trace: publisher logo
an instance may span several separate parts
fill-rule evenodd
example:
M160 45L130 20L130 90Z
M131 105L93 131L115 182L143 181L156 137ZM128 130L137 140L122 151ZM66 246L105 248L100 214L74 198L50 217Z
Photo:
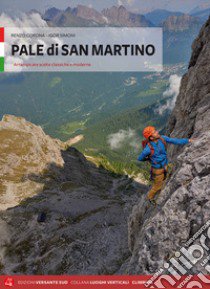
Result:
M14 286L14 279L11 277L7 277L4 282L4 285L10 287Z
M145 283L145 287L152 288L160 288L168 288L163 285L163 281L170 284L170 286L176 286L176 288L181 288L185 287L190 288L196 287L197 288L203 288L203 284L210 284L210 279L206 278L202 271L210 273L210 267L209 263L210 257L210 249L207 245L210 239L210 219L185 243L183 247L174 253L174 256L164 263L162 268L161 268ZM195 276L197 276L197 280L193 280L193 275L189 275L188 272L192 271L194 265L199 265L199 273ZM183 279L186 275L187 277Z

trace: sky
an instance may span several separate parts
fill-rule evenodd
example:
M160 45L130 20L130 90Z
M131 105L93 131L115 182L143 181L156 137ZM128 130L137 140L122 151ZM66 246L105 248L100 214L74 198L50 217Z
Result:
M202 5L210 7L210 0L34 0L0 0L0 12L8 12L14 14L14 11L28 11L32 9L36 9L42 12L51 7L56 7L61 9L65 9L67 7L75 7L79 4L81 4L92 7L99 11L106 7L110 7L114 5L123 5L131 11L140 13L144 13L156 9L165 9L173 11L179 11L187 13L197 6Z

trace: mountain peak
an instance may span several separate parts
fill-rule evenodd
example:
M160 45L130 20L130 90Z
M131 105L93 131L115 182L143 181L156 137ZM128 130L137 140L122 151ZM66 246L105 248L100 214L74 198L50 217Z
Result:
M89 21L93 21L100 24L105 24L106 22L102 14L96 10L94 8L90 7L80 4L77 7L72 10L72 14L79 18L84 19Z
M65 12L70 13L71 13L73 9L69 6L69 8L68 6L65 10Z
M120 10L128 10L122 5L121 5L117 8Z
M55 8L57 7L50 7L52 8L47 9L44 14L43 18L47 20L51 20L55 18L61 11L62 10Z
M102 14L110 21L108 22L118 26L137 27L145 27L152 26L151 22L148 21L143 15L137 14L130 12L122 5L118 6L112 6L111 8L107 8L102 10Z

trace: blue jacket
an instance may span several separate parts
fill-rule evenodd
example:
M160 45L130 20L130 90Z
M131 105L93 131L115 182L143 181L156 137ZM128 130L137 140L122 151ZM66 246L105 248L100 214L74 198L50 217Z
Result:
M161 140L160 139L156 142L150 142L151 144L154 149L154 153L152 157L151 158L151 166L155 168L161 168L168 164L167 153L165 147L165 146ZM189 139L184 139L170 138L166 136L162 135L161 137L168 143L178 145L184 145L188 143L189 143ZM149 147L147 144L146 146L138 158L139 161L145 161L145 158L150 155L151 152Z

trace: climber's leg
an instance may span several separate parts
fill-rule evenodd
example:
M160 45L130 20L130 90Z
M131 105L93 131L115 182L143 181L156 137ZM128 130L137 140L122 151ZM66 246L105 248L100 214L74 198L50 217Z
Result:
M155 194L159 192L162 188L164 183L165 177L164 173L164 169L153 169L153 179L154 179L152 187L149 192L148 194L148 198L149 200L153 200L155 196Z

